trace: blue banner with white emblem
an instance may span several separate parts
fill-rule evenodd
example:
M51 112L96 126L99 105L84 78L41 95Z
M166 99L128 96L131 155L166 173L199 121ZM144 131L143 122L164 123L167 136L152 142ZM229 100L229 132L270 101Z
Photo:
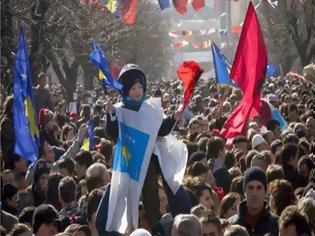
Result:
M131 179L136 180L134 181L139 181L140 172L148 142L149 138L149 135L136 129L130 127L120 122L121 133L121 137L118 141L115 148L114 157L113 170L120 172L127 173Z

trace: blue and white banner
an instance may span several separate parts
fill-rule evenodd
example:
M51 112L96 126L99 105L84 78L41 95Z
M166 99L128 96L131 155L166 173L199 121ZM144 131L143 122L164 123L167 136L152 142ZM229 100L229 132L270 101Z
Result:
M135 111L123 108L120 103L116 108L115 106L119 124L119 138L114 150L114 159L108 210L108 218L106 224L106 231L116 231L121 233L125 232L127 226L137 228L138 224L138 209L139 201L151 156L155 146L158 132L163 120L163 111L160 105L154 103L151 99L145 101L142 105L139 111Z
M112 177L106 226L106 231L113 231L125 233L127 226L137 228L138 226L138 209L140 197L150 161L153 151L158 157L163 176L175 195L182 182L187 161L187 150L186 145L179 141L174 136L170 135L163 137L157 137L164 115L160 98L150 98L144 102L138 112L122 108L121 104L115 106L119 124L119 139L115 147Z

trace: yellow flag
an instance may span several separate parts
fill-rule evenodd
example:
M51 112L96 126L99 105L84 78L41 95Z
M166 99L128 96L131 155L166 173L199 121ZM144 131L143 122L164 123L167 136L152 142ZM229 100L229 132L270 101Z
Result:
M117 8L117 0L108 0L108 4L107 2L106 6L110 12L115 13Z

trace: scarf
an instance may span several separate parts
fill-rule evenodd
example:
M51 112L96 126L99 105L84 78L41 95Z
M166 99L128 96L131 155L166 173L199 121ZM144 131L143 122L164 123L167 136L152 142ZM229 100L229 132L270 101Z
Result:
M145 93L139 101L137 101L132 99L131 97L127 96L123 96L122 99L122 103L124 104L125 108L130 109L135 111L139 111L140 108L142 104L146 98Z

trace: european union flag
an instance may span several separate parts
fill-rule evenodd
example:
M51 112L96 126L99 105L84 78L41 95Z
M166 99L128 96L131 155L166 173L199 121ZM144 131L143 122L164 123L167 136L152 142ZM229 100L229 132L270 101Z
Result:
M120 123L121 131L121 137L116 144L114 156L113 169L119 172L127 173L131 179L136 180L134 181L139 181L140 173L149 139L149 135L138 130L133 128L129 127L122 123Z
M237 88L238 86L231 80L229 76L229 72L231 68L231 65L227 59L220 50L215 44L216 43L212 42L211 46L213 57L214 65L216 76L217 83L221 84L225 84Z
M88 133L87 138L85 138L82 145L82 149L85 151L91 151L95 150L95 144L94 129L94 125L92 120L91 119L88 123Z
M100 46L97 42L93 42L92 44L93 50L90 54L90 59L94 65L95 64L97 67L97 68L101 70L105 77L105 85L110 86L115 89L119 91L124 87L119 83L119 82L114 79L110 71L109 64Z
M38 145L39 135L34 109L34 103L32 82L28 57L27 52L24 33L22 26L20 26L19 33L19 37L18 48L16 54L15 60L14 81L14 86L13 91L14 95L13 112L14 125L15 135L15 145L14 152L18 155L27 160L32 162L36 160L38 156Z

